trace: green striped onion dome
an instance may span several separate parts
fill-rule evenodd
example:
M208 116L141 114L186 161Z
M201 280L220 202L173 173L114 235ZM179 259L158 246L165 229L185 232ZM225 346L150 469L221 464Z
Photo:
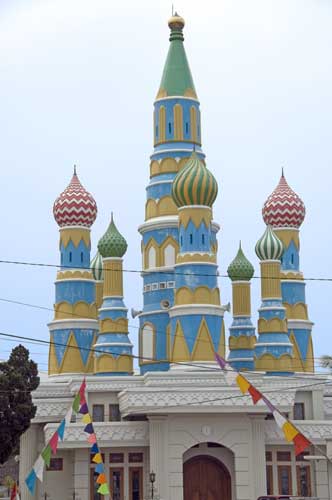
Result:
M232 281L250 281L254 274L254 267L250 262L245 256L242 250L241 243L237 254L234 260L232 261L227 270L228 275Z
M262 237L258 241L255 248L256 253L258 257L261 261L270 260L280 260L284 250L282 241L277 237L270 225L268 225Z
M183 169L178 173L173 182L172 189L172 196L175 204L179 207L194 205L212 206L217 196L218 190L217 182L212 174L199 159L194 151Z
M113 218L113 213L112 215L110 225L105 233L99 241L98 245L98 249L100 253L103 258L114 257L121 258L125 253L127 249L127 243L124 237L120 233L116 227Z
M91 261L90 266L94 279L98 281L102 281L103 279L103 262L101 254L100 254L98 250L96 254L94 257Z

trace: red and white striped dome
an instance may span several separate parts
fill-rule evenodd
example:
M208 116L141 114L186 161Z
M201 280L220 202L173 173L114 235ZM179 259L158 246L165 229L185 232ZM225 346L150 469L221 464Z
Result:
M304 220L306 211L304 203L298 195L291 189L286 180L282 171L282 175L278 185L266 201L263 207L262 211L264 222L268 225L270 225L274 228L299 228Z
M75 226L91 227L95 220L97 215L97 206L95 201L91 194L87 192L80 182L76 173L76 169L74 169L74 173L70 183L54 202L53 212L55 220L60 227Z

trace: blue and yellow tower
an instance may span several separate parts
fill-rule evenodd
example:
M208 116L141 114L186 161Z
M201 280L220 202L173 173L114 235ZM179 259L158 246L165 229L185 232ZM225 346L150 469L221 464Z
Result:
M313 324L309 319L305 295L305 284L303 275L300 269L300 246L299 231L305 217L305 207L303 201L289 186L283 172L279 184L264 204L263 211L263 217L266 224L270 224L284 245L284 250L281 262L281 278L282 298L286 311L289 337L294 347L294 372L314 372L314 359L312 337L312 328Z
M262 303L259 310L258 331L258 340L255 346L255 369L264 371L270 374L290 374L293 370L293 346L289 339L287 328L286 312L282 302L282 298L280 277L281 259L283 252L283 245L281 241L275 234L270 226L267 227L263 235L257 243L255 248L257 256L260 260L261 278L261 291Z
M61 267L57 274L55 285L56 291L54 310L54 319L49 325L50 334L49 367L49 374L54 375L66 373L93 373L93 354L91 350L98 330L97 310L94 279L90 269L90 228L97 217L97 207L94 199L91 194L87 192L80 182L74 169L74 174L70 183L63 193L55 201L53 210L55 219L60 228L60 261Z
M255 330L251 320L251 280L254 274L254 268L244 254L240 243L238 252L235 258L228 267L227 272L232 282L233 322L229 329L230 334L229 339L229 351L228 361L235 370L254 370L254 349L256 341Z
M216 255L212 247L212 207L217 195L218 189L216 180L194 151L190 158L181 171L177 175L173 183L172 194L179 211L179 251L176 262L175 271L175 281L174 306L169 310L170 320L169 353L170 362L214 362L215 351L224 357L225 345L223 319L224 308L220 306L220 294L217 281L217 270Z
M94 349L94 373L97 375L129 375L133 373L132 345L129 339L128 330L127 308L125 306L123 299L123 274L122 259L127 249L127 243L116 227L112 216L111 221L107 230L98 243L98 250L103 260L103 299L102 304L99 310L99 330L97 339Z
M169 319L168 308L173 305L175 284L174 269L179 248L178 221L178 211L171 194L172 183L176 175L183 167L194 148L200 160L205 157L201 149L201 125L199 104L183 43L184 20L176 14L169 20L170 36L170 45L158 93L154 105L154 150L151 156L150 171L150 182L147 187L147 198L145 210L145 223L138 228L142 236L143 284L143 310L140 316L140 364L142 373L151 370L167 370L169 366L168 353ZM217 224L213 224L211 238L213 251L216 252L216 233L219 228Z

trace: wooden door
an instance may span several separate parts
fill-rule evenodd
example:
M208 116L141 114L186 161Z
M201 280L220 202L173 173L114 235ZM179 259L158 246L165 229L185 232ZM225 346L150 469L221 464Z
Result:
M129 500L143 500L143 468L141 467L130 467L129 470Z
M231 500L231 478L229 473L225 466L215 458L201 455L193 458L185 462L183 469L184 477L184 500Z

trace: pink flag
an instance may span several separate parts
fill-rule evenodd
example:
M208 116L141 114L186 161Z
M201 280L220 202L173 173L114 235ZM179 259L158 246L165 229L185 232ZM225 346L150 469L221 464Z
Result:
M58 432L56 431L51 438L49 442L49 444L51 448L53 454L55 455L57 451L58 442L59 436L58 437Z
M89 438L87 439L90 444L95 444L97 441L96 436L93 432L93 434L91 434L87 437Z

